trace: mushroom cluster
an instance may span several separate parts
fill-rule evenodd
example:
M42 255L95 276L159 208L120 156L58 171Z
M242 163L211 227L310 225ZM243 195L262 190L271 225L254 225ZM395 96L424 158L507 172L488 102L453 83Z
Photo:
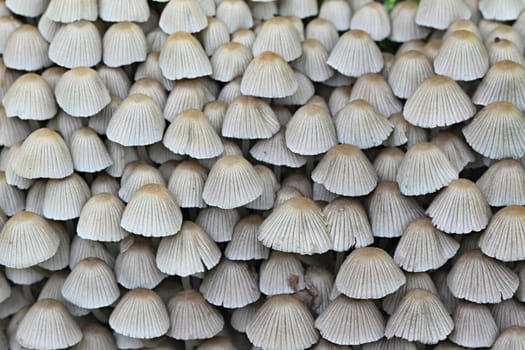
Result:
M0 0L0 350L43 350L188 349L211 350L252 349L457 350L464 349L525 350L525 0L385 0L127 0Z

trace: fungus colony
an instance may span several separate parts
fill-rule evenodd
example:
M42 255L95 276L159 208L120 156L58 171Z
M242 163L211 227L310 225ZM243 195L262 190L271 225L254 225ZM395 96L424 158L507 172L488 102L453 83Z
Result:
M93 350L130 349L311 349L398 350L490 348L496 350L525 350L525 88L525 0L436 0L375 2L366 0L80 0L0 0L0 266L0 349L58 349Z

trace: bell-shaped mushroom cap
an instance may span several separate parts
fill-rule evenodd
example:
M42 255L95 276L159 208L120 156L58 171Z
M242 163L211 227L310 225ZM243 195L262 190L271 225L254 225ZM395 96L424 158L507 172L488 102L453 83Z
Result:
M417 350L417 343L412 342L399 338L394 338L389 339L383 338L378 341L370 343L365 344L361 345L363 350ZM436 347L434 350L438 350ZM457 348L453 350L458 350Z
M390 14L391 20L391 31L390 40L402 43L410 40L426 38L430 32L430 28L416 24L415 19L418 7L417 3L410 1L402 1L396 3Z
M167 335L172 338L184 340L201 339L211 338L220 332L224 326L224 320L222 315L217 309L206 302L200 293L190 289L178 293L168 301L168 307L171 325Z
M34 131L25 139L17 154L16 158L13 162L13 170L17 175L27 179L44 178L63 178L73 173L73 162L68 147L60 135L56 132L47 128L42 128Z
M131 84L129 77L123 69L119 67L109 67L105 65L100 65L97 69L97 73L107 88L111 96L115 96L121 99L125 99L128 95ZM118 100L120 104L120 100L116 99Z
M470 348L490 347L494 342L499 334L499 330L492 316L488 307L484 305L472 303L465 301L460 301L457 306L453 316L455 325L454 330L449 336L449 340L459 345Z
M151 165L150 165L143 161L134 161L127 164L121 177L121 183L120 188L118 191L118 197L125 202L129 202L136 191L146 184L157 184L165 187L165 182L164 178L158 169Z
M150 14L149 8L146 0L139 0L129 3L124 0L99 0L99 14L100 18L107 22L121 22L125 21L142 22L146 22Z
M410 50L398 56L388 71L388 81L394 94L395 95L400 98L409 98L413 92L417 89L422 82L433 75L433 68L431 62L423 53L414 50ZM413 2L406 1L402 3L411 3Z
M480 0L479 3L479 9L485 19L490 19L500 21L506 21L513 20L517 19L520 14L525 7L525 3L520 0L512 0L505 3L505 6L501 6L501 4L496 1L492 0Z
M385 39L391 35L391 25L388 13L384 5L379 2L371 1L359 8L353 15L350 24L350 28L353 30L361 30L367 32L374 41L378 42Z
M36 71L52 64L48 57L48 50L49 44L35 26L24 24L14 30L7 39L3 54L3 61L6 67L12 69L28 71Z
M170 275L187 276L197 273L203 272L207 269L211 269L217 265L221 256L221 251L208 234L198 225L190 221L185 221L177 234L162 239L158 247L156 257L156 263L160 271ZM178 259L172 259L175 255Z
M372 230L365 211L359 201L348 198L337 198L324 207L323 212L326 217L330 236L332 244L332 250L339 252L344 252L354 247L359 248L367 246L373 243L374 239L372 234Z
M294 67L301 72L314 82L321 82L325 81L334 75L333 69L327 65L326 61L327 61L329 53L323 44L316 39L312 38L302 41L302 54L293 64Z
M458 172L445 155L437 146L427 142L423 142L415 145L408 149L398 171L397 180L401 193L408 195L421 195L434 192L447 185L454 180L458 178Z
M517 350L522 349L525 345L525 327L521 326L514 326L507 329L500 334L493 345L492 350Z
M394 95L390 86L381 74L368 73L360 76L353 86L351 92L349 102L359 99L365 100L373 106L377 112L384 116L389 116L395 113L401 112L403 107L399 100Z
M72 116L79 117L87 117L95 115L111 102L111 98L107 88L95 70L85 67L78 67L70 70L63 74L59 80L55 88L55 94L58 105L67 113Z
M0 106L0 144L6 147L10 147L19 142L24 141L31 132L28 122L15 117L8 117L6 116L4 108Z
M463 30L458 30L453 32L444 39L443 44L433 62L436 74L447 76L455 80L470 81L478 79L483 77L489 68L489 57L486 49L480 38L475 34L469 31Z
M437 126L446 126L458 123L469 119L475 114L476 110L469 97L453 79L447 77L438 75L430 77L423 81L407 100L403 111L405 119L409 122L415 125L426 128L433 128Z
M316 182L322 185L331 192L341 195L348 196L361 196L369 193L377 186L377 175L371 163L361 151L356 147L348 144L335 146L328 151L319 163L312 173L312 179Z
M333 24L329 21L325 19L321 18L315 18L309 22L306 27L305 35L307 39L316 39L325 47L328 52L330 52L336 44L339 38L337 30Z
M262 217L258 215L249 215L240 220L235 226L231 240L225 248L224 255L231 260L249 260L268 259L269 253L269 249L262 244L257 238L259 228L263 221Z
M394 126L393 132L390 134L389 138L385 141L385 145L393 147L397 147L406 144L410 147L415 144L420 142L424 142L428 140L427 130L417 126L411 124L406 121L402 113L395 113L388 118Z
M462 130L466 140L472 148L482 155L489 158L494 159L512 158L519 159L525 155L525 118L523 114L516 106L511 103L505 102L494 102L481 110L476 116L471 123Z
M285 136L285 129L281 129L277 134L268 139L258 141L250 150L250 155L259 161L278 166L284 166L294 168L302 167L306 163L306 159L304 156L294 153L287 148Z
M70 257L70 246L71 240L68 232L64 226L60 222L56 221L49 222L53 228L58 235L60 240L58 249L54 256L49 259L39 264L38 266L45 269L52 271L57 271L62 270L69 265Z
M71 349L74 350L88 350L92 349L107 350L112 350L117 349L116 341L112 334L108 328L98 323L90 323L82 327L83 336L81 341Z
M435 344L444 339L451 333L454 327L453 321L445 307L437 295L423 289L413 289L407 293L398 307L388 320L385 331L385 337L390 338L396 336L411 341L418 341L425 344Z
M513 326L525 326L525 305L519 301L515 299L508 299L492 306L491 311L493 316L496 323L499 328L500 332L503 332L504 330ZM518 294L520 293L519 289L517 293Z
M81 210L85 203L89 198L91 194L89 187L83 178L75 172L73 174L62 179L49 179L46 184L42 209L43 216L50 219L59 220L67 220L79 218Z
M282 349L286 348L301 349L305 349L317 342L319 336L314 327L314 320L307 307L300 301L292 296L283 295L270 297L259 309L247 327L246 333L251 342L256 346L267 349Z
M385 321L381 313L372 301L351 299L341 295L334 299L324 312L319 315L315 322L316 328L320 330L321 336L333 343L341 345L359 345L372 342L380 339L384 336Z
M509 268L503 264L483 254L478 250L471 250L461 256L452 267L447 277L447 283L453 295L457 298L479 303L499 303L500 301L510 299L518 288L519 282L518 276Z
M406 281L406 277L388 253L380 248L372 247L356 248L345 260L341 266L336 276L335 285L340 292L351 298L366 299L378 299L394 292L402 286Z
M461 136L451 132L443 131L434 135L430 142L432 143L442 150L442 151L460 173L464 169L466 165L476 160L473 152Z
M283 0L279 2L279 14L282 16L296 16L302 19L317 15L318 11L318 2L311 0L304 1L292 0Z
M161 237L173 235L179 231L182 223L182 214L178 205L169 191L163 186L156 184L148 184L140 188L132 197L130 201L127 205L122 216L121 225L124 229L130 232L148 237Z
M197 162L192 160L188 160L182 162L175 167L169 179L168 188L182 208L202 208L206 206L202 198L202 194L207 176L207 170Z
M141 288L130 290L125 294L113 310L109 318L109 324L114 331L125 336L142 339L149 339L159 337L167 333L170 325L170 321L166 307L163 301L154 291Z
M495 214L488 226L480 238L479 247L484 254L502 261L516 261L525 260L525 253L521 248L521 244L525 239L525 207L517 205L512 205L502 209Z
M434 28L440 30L446 29L453 22L458 19L467 19L471 17L471 12L469 8L463 0L422 0L419 5L416 15L415 20L418 25Z
M327 61L328 65L346 76L355 77L359 77L367 73L376 73L382 70L384 64L383 57L379 49L367 32L360 30L350 30L340 37L330 54Z
M242 75L253 58L252 54L249 48L240 43L234 42L228 42L221 45L216 49L211 58L211 62L213 70L211 77L216 80L223 82L228 82Z
M215 242L226 242L231 240L232 238L234 227L240 218L239 212L235 209L224 209L213 207L210 207L200 210L195 222L209 234Z
M93 129L87 127L83 127L74 131L70 140L70 149L73 160L74 167L76 171L91 173L100 171L114 164L103 142L98 135Z
M217 6L216 13L216 17L222 21L227 26L230 33L234 33L239 29L247 29L253 27L253 18L248 4L241 0L224 0Z
M106 133L109 140L113 141L125 146L149 145L161 141L164 133L165 121L162 112L157 104L151 97L140 94L134 94L127 97L117 108L113 114L107 127Z
M70 347L80 342L82 338L82 333L75 321L68 312L64 305L53 299L43 299L32 305L20 322L16 331L16 340L22 346L34 349L38 348L45 349L58 349Z
M406 271L415 272L423 272L439 268L455 255L460 246L458 242L453 238L436 229L428 218L419 218L412 221L405 230L395 249L394 261L402 268Z
M379 145L388 138L393 129L393 125L383 116L378 113L370 103L362 99L357 99L352 101L339 111L335 117L335 124L339 143L351 144L361 149L368 149Z
M432 218L432 222L438 229L447 233L462 234L467 234L473 231L480 231L486 227L492 215L490 207L480 189L471 181L467 179L459 179L453 181L441 192L435 197L425 212Z
M194 109L189 109L179 114L168 127L163 139L163 143L172 153L187 155L194 158L201 159L213 158L219 156L223 151L223 146L220 138L206 116L201 111Z
M258 286L257 275L253 273L245 262L231 261L227 259L223 259L221 263L212 270L206 273L205 277L200 287L200 291L205 299L213 305L221 306L227 308L241 308L258 300L260 296L260 291Z
M491 65L495 65L497 63L501 61L512 61L517 63L523 66L525 65L525 58L516 45L509 40L503 39L495 41L488 44L487 47L488 52Z
M239 332L244 333L246 332L247 325L250 323L258 309L263 302L257 302L248 305L242 308L236 309L232 312L231 321L232 328Z
M214 17L208 17L208 26L198 34L199 39L208 55L211 56L216 50L220 46L230 41L230 36L229 29L223 21ZM237 34L233 33L231 40L233 42L237 42L249 48L255 37L255 34L249 28L244 30L240 30Z
M525 205L525 171L522 165L519 161L510 159L505 159L493 163L483 174L476 183L479 188L484 195L491 206L498 207L512 205Z
M269 168L265 166L261 165L256 165L254 168L259 175L263 183L263 191L261 195L253 201L247 204L246 208L258 210L268 210L273 208L275 200L275 192L281 187L273 171Z
M47 83L39 74L29 73L23 75L19 78L10 86L2 100L2 103L5 109L5 113L7 117L12 117L16 116L23 120L47 120L52 118L57 113L57 109L53 93L50 87Z
M293 95L298 89L299 85L293 71L283 58L277 54L269 51L265 51L256 56L249 64L245 71L241 81L241 94L259 97L278 98L287 97Z
M16 160L17 154L20 149L22 142L18 142L18 143L10 147L7 151L5 155L5 161L6 163L5 170L2 181L9 185L14 190L13 186L21 190L25 190L31 187L34 182L34 180L21 177L14 172L13 167L13 161ZM8 193L12 191L7 190Z
M267 139L279 131L280 125L275 113L268 104L258 98L247 96L239 96L230 103L225 113L222 128L222 136L231 138L246 139Z
M78 263L67 277L61 289L63 297L70 302L80 307L90 309L95 309L111 305L114 302L119 298L120 292L115 277L111 268L103 261L97 258L87 258Z
M269 19L263 23L259 33L256 37L252 47L253 56L257 56L266 51L272 52L282 57L285 61L289 62L294 60L301 56L302 51L301 46L301 39L298 31L291 20L287 17L282 17L278 16Z
M333 24L338 31L347 31L350 27L350 20L352 16L352 10L349 3L346 1L337 0L335 1L329 1L323 2L320 8L318 17L329 21Z
M22 211L10 218L5 224L0 232L0 264L13 268L24 268L32 266L44 261L54 256L58 249L60 241L59 237L51 225L39 215L26 211Z
M165 33L170 34L180 31L190 33L194 33L199 32L205 28L208 24L208 22L202 1L186 0L179 0L175 1L169 1L162 11L159 21L159 26Z
M405 284L399 289L395 293L387 295L382 301L382 308L387 314L391 315L395 311L402 300L410 290L418 288L427 290L437 295L438 295L438 291L432 279L428 273L422 272L407 273L409 272L405 273L407 280L406 284Z
M375 237L399 237L411 221L419 217L424 216L424 211L413 199L406 197L400 192L397 182L381 182L377 186L370 199L368 206L368 211L373 233Z
M478 86L472 98L473 102L478 105L486 106L495 102L502 101L513 103L519 110L525 110L525 93L521 90L525 83L525 68L518 63L512 61L504 60L496 63L490 68L480 84Z
M331 248L331 243L326 218L319 207L315 203L309 199L304 197L297 197L291 199L276 207L260 226L258 239L266 246L284 252L292 252L304 255L323 253L327 251Z
M155 252L148 242L129 236L120 243L120 252L116 259L114 271L119 284L128 289L141 288L154 289L166 276L157 268L155 260Z
M93 196L86 202L81 211L79 219L76 228L76 232L81 238L105 242L116 242L125 238L128 234L120 225L121 218L124 211L125 206L115 195L108 193L100 193Z
M82 20L95 21L98 15L98 5L96 0L86 0L88 1L80 0L75 1L67 0L51 0L45 12L44 16L55 22L68 23Z
M101 35L96 26L91 22L80 20L65 25L58 29L51 42L49 48L49 58L55 63L60 66L68 68L73 68L82 66L89 67L95 66L101 61L102 55L102 44Z
M300 261L296 255L277 251L273 251L269 259L262 262L260 270L259 288L263 294L267 295L288 294L292 294L305 288L304 271Z
M378 180L379 182L388 181L396 181L398 170L404 156L404 152L398 148L388 147L381 150L373 162L373 166L377 174Z
M177 81L169 95L164 108L163 113L165 119L171 122L175 119L176 116L189 109L196 109L200 110L204 107L206 103L213 101L216 97L211 92L202 79L191 79L189 80L183 80Z
M159 64L162 72L165 77L172 80L177 80L187 78L195 78L210 75L212 72L212 67L209 59L206 53L197 39L187 32L178 31L168 37L161 50L159 60Z
M224 209L230 209L242 206L252 201L261 195L263 191L263 184L261 179L251 164L241 156L223 156L215 163L210 171L203 190L203 198L206 203Z

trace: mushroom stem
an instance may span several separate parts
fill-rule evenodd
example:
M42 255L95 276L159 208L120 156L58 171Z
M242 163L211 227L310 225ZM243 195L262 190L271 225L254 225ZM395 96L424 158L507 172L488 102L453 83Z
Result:
M242 139L242 143L241 145L243 154L246 155L250 154L249 153L250 145L250 140L248 139Z
M191 276L185 276L181 278L182 282L182 283L184 290L187 290L192 289L191 282Z
M144 161L149 162L150 160L147 150L145 146L138 146L136 147L138 156L139 159Z
M275 165L274 164L273 169L274 173L277 181L280 182L281 178L281 166Z
M345 252L337 252L336 254L336 258L334 268L334 274L337 274L338 271L345 258Z
M198 341L194 340L188 340L186 341L185 342L185 349L188 350L192 350L196 348L198 344Z
M314 168L315 156L307 156L306 170L306 174L309 175L311 174Z

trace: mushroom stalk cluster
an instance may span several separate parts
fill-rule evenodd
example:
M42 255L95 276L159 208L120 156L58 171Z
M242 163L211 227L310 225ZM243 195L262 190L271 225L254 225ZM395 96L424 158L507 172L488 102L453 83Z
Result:
M490 348L496 350L525 350L525 0L423 0L417 1L309 0L0 0L0 349L93 350L257 349L274 350L331 349L392 350Z

